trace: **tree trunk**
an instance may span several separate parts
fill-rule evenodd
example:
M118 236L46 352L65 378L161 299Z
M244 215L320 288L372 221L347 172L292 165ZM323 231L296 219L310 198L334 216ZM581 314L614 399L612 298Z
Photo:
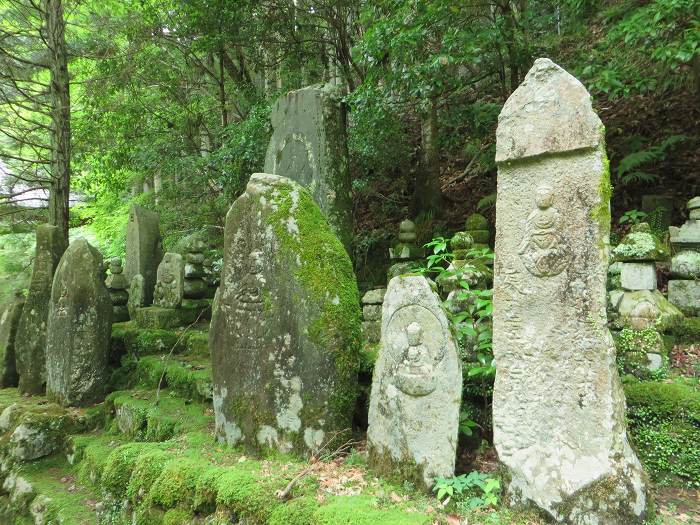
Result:
M43 8L45 21L46 41L49 49L50 65L51 127L51 183L49 199L49 223L60 227L66 247L68 243L70 175L71 142L70 99L67 49L65 39L65 24L61 0L43 0Z
M437 140L438 136L437 105L432 98L421 118L421 160L416 179L414 199L416 214L430 210L439 212L441 203L441 191L439 179L439 157Z

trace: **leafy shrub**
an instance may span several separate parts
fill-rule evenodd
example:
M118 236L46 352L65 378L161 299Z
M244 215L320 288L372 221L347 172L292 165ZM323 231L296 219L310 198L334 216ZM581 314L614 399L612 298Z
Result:
M628 409L627 414L628 426L632 439L640 458L653 480L661 484L675 484L679 482L686 486L696 488L700 487L700 392L687 385L649 382L625 384Z

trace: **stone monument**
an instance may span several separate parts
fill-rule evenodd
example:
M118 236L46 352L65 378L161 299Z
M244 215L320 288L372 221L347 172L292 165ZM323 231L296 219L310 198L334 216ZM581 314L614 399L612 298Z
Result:
M491 229L488 221L482 214L474 213L467 217L465 224L465 231L472 237L475 249L488 248L491 237Z
M671 272L672 278L668 283L668 299L686 315L695 316L700 316L700 195L690 200L687 204L689 218L681 228L670 227L671 243L676 251L671 262Z
M66 247L59 228L46 224L38 227L36 233L36 249L28 295L20 320L15 341L16 363L19 376L19 392L29 394L40 394L44 392L46 381L46 332L52 284L55 270Z
M129 289L127 306L130 319L135 319L136 315L136 310L145 306L145 284L143 276L140 274L136 274L131 280Z
M276 102L272 109L271 118L273 133L266 153L265 172L290 178L309 190L336 233L347 248L352 244L352 207L346 133L346 112L342 103L343 94L337 87L316 85L287 93Z
M111 340L112 301L104 282L103 260L101 254L84 239L80 237L70 244L57 267L52 289L48 322L46 359L47 373L47 396L63 406L86 406L103 400L107 377L107 361Z
M648 504L645 472L628 442L625 423L625 402L615 362L615 346L607 327L606 296L610 218L609 210L610 186L603 125L591 107L590 95L579 81L548 59L537 59L521 85L506 102L498 118L496 157L498 172L494 290L493 341L496 369L493 402L494 442L504 468L506 500L512 505L535 504L557 521L575 524L643 524Z
M15 342L19 323L25 302L25 300L21 292L15 292L15 298L4 305L0 305L0 388L16 387L18 383L18 376L16 366Z
M381 325L382 307L384 296L386 292L386 288L378 288L367 291L362 298L362 331L365 342L372 344L380 343Z
M189 299L201 299L207 297L208 286L203 277L205 274L204 267L205 257L204 252L205 246L203 241L196 239L192 239L187 249L188 250L185 256L184 279L184 288L183 297Z
M448 320L440 300L424 276L397 276L390 281L384 301L382 315L381 345L374 371L369 408L368 447L370 466L382 474L413 480L421 486L431 488L436 477L450 477L454 476L462 386L461 364Z
M144 279L144 305L150 305L153 301L153 293L156 281L157 268L163 256L162 243L159 226L159 214L137 205L132 205L129 214L126 238L126 250L125 275L129 284L136 274L141 274Z
M184 282L185 268L182 256L179 254L169 252L164 255L162 260L158 267L157 274L157 279L154 291L154 305L164 308L179 308L182 304L184 292Z
M388 273L389 280L394 277L406 273L410 273L416 266L418 261L422 259L425 255L424 249L416 244L417 236L415 223L407 219L401 222L399 226L398 242L389 248L389 256L391 263Z
M214 387L214 406L217 438L231 445L242 444L251 449L269 448L306 454L316 452L339 431L350 428L357 391L357 373L359 362L360 324L359 296L351 262L343 246L307 190L287 178L269 174L253 174L244 194L234 202L226 217L222 279L214 303L209 337Z
M110 272L105 281L105 285L109 291L113 306L113 310L112 323L128 321L129 317L128 303L129 295L127 291L129 284L123 272L122 262L120 257L114 257L109 260L109 268Z

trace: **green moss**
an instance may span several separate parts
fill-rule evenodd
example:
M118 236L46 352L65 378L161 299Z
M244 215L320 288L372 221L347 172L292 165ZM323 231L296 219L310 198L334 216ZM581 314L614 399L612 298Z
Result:
M23 477L31 483L37 493L45 497L47 506L45 523L64 523L74 525L92 525L97 521L94 511L88 503L90 500L94 501L99 498L94 491L92 484L75 483L71 490L67 490L65 479L75 476L75 469L61 456L53 456L22 467L18 472ZM11 523L23 523L19 519L15 518Z
M610 177L610 164L606 153L604 141L600 148L603 166L601 174L598 190L600 198L600 202L590 210L590 219L594 221L598 224L601 251L606 252L608 246L611 223L611 214L610 203L613 190ZM604 127L601 134L604 138Z
M295 498L281 506L276 507L269 517L268 525L309 525L315 523L314 514L319 504L311 497L300 497Z
M700 340L700 317L686 317L673 331L674 335L676 335L681 342L689 344L697 344Z
M159 448L151 447L139 454L134 463L133 470L126 491L126 495L130 501L137 503L143 499L152 485L162 472L165 465L173 455Z
M101 478L101 486L104 491L117 500L123 499L126 495L129 481L137 459L140 454L143 453L145 444L139 443L129 443L119 447L110 453L104 465Z
M377 508L377 500L370 496L347 497L337 496L330 499L327 504L318 508L314 514L313 525L374 525L380 523L384 525L428 525L434 522L435 518L425 514L417 512L408 513L400 508Z
M689 386L681 384L638 382L624 385L628 408L627 413L628 425L633 442L643 463L654 481L664 484L683 484L690 487L700 487L700 392Z
M242 517L254 519L258 521L267 522L276 508L282 504L275 496L275 490L283 488L284 484L277 479L277 487L269 482L263 483L258 473L247 467L228 471L218 479L217 496L217 504L225 506L233 510Z
M489 230L489 225L488 220L481 214L477 213L473 213L467 217L466 221L464 226L465 230L469 232L477 230Z
M211 513L215 510L218 491L218 486L220 479L227 471L225 467L208 468L203 474L198 477L195 486L195 491L193 503L193 509L199 513Z
M311 295L312 300L323 307L317 319L309 323L309 333L312 340L322 348L334 352L336 373L330 406L332 414L341 426L349 424L356 396L356 381L359 364L358 358L361 338L361 318L357 285L351 262L341 242L332 231L312 197L306 189L291 185L285 186L276 186L270 198L278 205L268 218L268 222L275 230L286 259L301 262L294 272L304 290ZM289 232L288 221L290 216L294 218L298 231L296 235Z
M192 513L181 509L171 509L166 512L163 518L163 525L182 525L188 523L190 523L193 518Z
M148 491L147 501L166 509L173 507L180 506L187 508L193 507L197 478L208 469L212 468L209 462L204 459L186 458L176 458L167 463L165 467Z

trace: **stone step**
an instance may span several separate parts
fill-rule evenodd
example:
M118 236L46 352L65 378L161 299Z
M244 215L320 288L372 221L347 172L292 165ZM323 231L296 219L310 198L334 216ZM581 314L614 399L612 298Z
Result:
M201 356L189 355L155 356L147 356L139 359L136 365L136 376L139 384L151 388L157 388L160 383L162 389L166 387L171 391L186 399L202 402L212 401L212 384L211 363L209 359Z
M121 434L130 440L139 441L164 441L183 434L197 432L206 433L213 425L213 411L210 405L192 402L177 396L175 392L168 389L159 390L139 390L117 391L108 395L104 405L106 426L111 432Z
M166 354L171 352L179 354L184 353L192 355L208 356L207 338L208 334L206 327L199 327L187 330L183 329L146 329L137 327L134 322L125 322L112 324L111 356L110 361L117 366L124 356L140 357L145 355Z

